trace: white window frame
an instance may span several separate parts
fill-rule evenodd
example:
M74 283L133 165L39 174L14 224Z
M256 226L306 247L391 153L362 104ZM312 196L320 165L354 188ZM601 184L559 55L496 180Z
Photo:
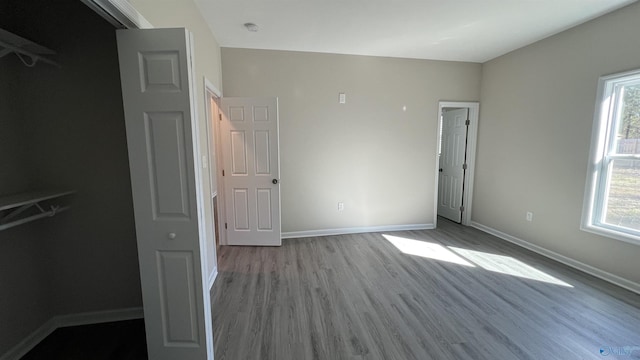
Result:
M614 155L609 152L615 144L616 131L614 121L619 118L621 110L618 106L618 88L622 85L639 82L640 78L640 69L601 77L598 84L597 100L593 123L590 154L584 200L581 226L582 230L633 244L640 245L640 231L604 223L602 214L606 211L606 193L608 189L608 163L613 160L623 159L640 160L640 155Z

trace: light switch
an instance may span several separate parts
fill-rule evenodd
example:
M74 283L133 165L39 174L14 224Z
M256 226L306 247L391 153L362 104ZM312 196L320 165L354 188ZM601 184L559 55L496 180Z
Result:
M339 103L341 104L345 104L346 102L346 94L342 92L340 93L339 94Z

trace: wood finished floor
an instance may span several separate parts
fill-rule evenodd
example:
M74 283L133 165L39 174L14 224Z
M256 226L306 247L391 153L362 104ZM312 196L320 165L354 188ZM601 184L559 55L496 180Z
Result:
M285 240L279 248L221 247L219 255L219 274L212 291L212 302L216 360L273 359L596 359L623 346L639 346L630 356L618 356L611 352L610 358L640 358L640 301L640 296L535 254L475 229L440 220L438 230L385 233L407 252L431 254L447 261L403 253L380 233L361 234ZM523 278L524 274L544 281Z

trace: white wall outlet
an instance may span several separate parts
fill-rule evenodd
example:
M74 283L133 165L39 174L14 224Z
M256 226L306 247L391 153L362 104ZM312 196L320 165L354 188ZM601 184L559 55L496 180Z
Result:
M533 220L533 212L527 212L526 215L526 219L528 222L532 222Z
M344 203L342 202L338 202L338 211L340 212L344 211Z
M341 104L345 104L346 102L346 94L344 92L340 92L339 95L339 103Z

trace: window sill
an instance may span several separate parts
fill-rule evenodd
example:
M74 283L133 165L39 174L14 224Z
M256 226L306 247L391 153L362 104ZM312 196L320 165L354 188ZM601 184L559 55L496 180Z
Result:
M636 245L640 246L640 236L633 235L628 233L590 224L586 225L582 224L580 228L583 231L603 236L617 240Z

